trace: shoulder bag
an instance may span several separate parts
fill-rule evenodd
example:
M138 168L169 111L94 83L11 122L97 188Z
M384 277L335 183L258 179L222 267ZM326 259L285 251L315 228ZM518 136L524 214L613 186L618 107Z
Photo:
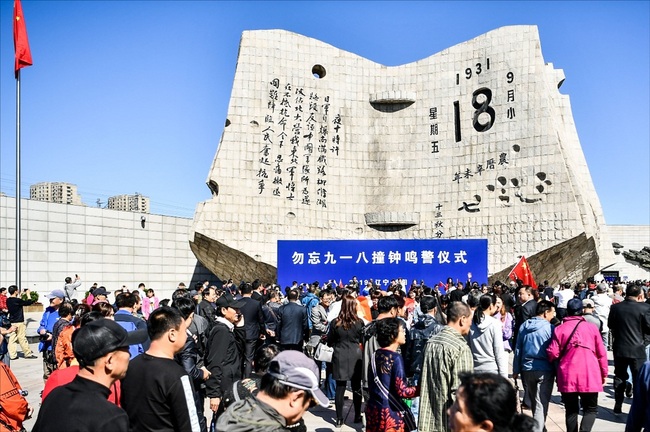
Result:
M331 362L332 360L333 352L334 348L329 346L322 342L319 342L315 350L314 359L318 361Z
M371 355L371 366L374 377L374 381L382 395L388 400L390 408L400 414L404 422L405 432L417 432L417 424L414 416L409 407L399 398L393 395L388 391L379 378L376 371L375 355Z

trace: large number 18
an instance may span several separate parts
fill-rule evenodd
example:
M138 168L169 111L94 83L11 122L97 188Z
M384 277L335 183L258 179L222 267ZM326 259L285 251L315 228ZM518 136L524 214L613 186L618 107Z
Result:
M495 112L493 108L489 106L492 97L492 93L490 89L484 87L476 90L473 94L472 101L472 105L476 110L473 116L473 126L476 131L481 132L485 132L491 128L495 119ZM489 116L489 121L482 125L479 121L479 115L486 112ZM485 100L480 104L477 100L478 95L482 95L485 96Z
M481 132L486 132L491 128L495 120L495 110L489 105L492 98L492 92L489 88L483 87L473 92L472 99L472 105L475 109L473 116L473 126L476 131ZM455 141L457 142L461 141L460 118L460 109L459 102L455 100L454 105L455 129ZM484 113L490 117L484 124L479 121L479 116ZM477 101L479 95L484 95L484 100L481 102Z

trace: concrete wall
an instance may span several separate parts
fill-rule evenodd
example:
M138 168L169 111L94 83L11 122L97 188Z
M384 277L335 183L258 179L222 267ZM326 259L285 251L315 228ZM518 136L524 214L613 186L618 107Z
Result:
M188 238L192 221L188 219L150 214L125 212L96 208L26 200L22 201L22 286L44 294L54 289L63 287L65 277L79 274L84 283L81 288L86 289L96 282L111 291L124 285L134 290L141 281L155 290L160 298L169 297L180 281L188 285L193 281L214 278L195 258L189 247ZM15 198L2 196L0 200L0 286L15 284ZM141 220L145 216L144 228Z
M639 251L646 247L650 247L650 225L641 226L621 225L608 225L608 229L611 240L625 247L620 250L621 254L617 255L615 264L603 270L608 271L618 271L622 280L650 280L650 270L640 267L637 262L629 261L624 257L622 252L632 250Z

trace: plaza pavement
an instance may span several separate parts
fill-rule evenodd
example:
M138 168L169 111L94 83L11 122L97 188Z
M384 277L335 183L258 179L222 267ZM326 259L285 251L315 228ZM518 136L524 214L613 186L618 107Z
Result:
M19 358L11 362L11 368L24 390L29 392L27 399L31 406L35 409L33 418L25 423L26 430L30 431L37 416L40 404L40 394L43 388L42 369L42 360L40 355L37 351L37 343L36 332L42 313L26 313L27 325L27 334L30 339L30 345L39 358L35 359L23 359L19 348ZM609 365L609 376L603 392L599 394L599 407L598 416L593 428L593 432L621 432L625 430L625 424L630 407L631 399L626 399L623 408L623 414L616 415L612 412L614 404L612 383L613 371L613 360L612 353L608 351ZM345 425L340 428L334 427L335 409L317 407L308 412L305 416L305 421L309 432L335 432L364 431L363 425L353 423L354 413L351 407L351 393L347 393L349 397L345 402L344 414L346 414ZM565 412L560 402L560 395L555 388L549 410L546 426L548 432L566 432L565 421ZM530 411L523 412L530 415Z

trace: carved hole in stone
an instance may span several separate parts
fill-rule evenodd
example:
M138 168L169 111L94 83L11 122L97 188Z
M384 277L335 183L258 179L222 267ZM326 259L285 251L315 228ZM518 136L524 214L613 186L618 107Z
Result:
M370 102L371 105L375 110L386 113L391 113L399 111L409 107L415 102L413 101L396 101L392 102Z
M516 178L512 178L511 180L511 184L516 187L520 186L519 185L519 180Z
M547 173L541 172L537 173L536 175L540 181L544 181L546 178L546 174Z
M261 255L257 254L254 256L255 260L259 261L261 259Z
M507 182L507 179L505 177L501 176L497 178L497 179L500 184L505 186Z
M507 193L506 192L506 191L503 187L501 190L502 195L503 194Z
M513 149L515 152L519 152L521 149L521 147L519 145L515 144L514 146L513 144Z
M259 123L256 121L254 120L250 122L251 126L255 126L255 127L259 126Z
M295 213L291 212L288 212L286 216L287 216L287 218L292 220L296 218L296 217Z
M544 184L550 185L553 183L549 180L547 180L543 182L546 183Z
M566 79L563 79L559 81L557 85L558 90L563 84L565 80Z
M325 69L322 65L317 64L312 67L312 73L314 77L320 79L324 78L326 74L326 70Z
M495 186L491 185L487 185L487 188L488 190L493 192L494 190L495 192Z
M361 227L357 227L356 229L355 227L355 232L359 234L363 233L363 228Z
M226 119L225 123L225 127L231 126L230 125L231 123L229 119Z
M538 185L537 187L536 185L536 190L537 188L538 192L542 193L544 190L544 186L542 185Z
M211 179L211 180L208 181L207 185L210 190L212 193L213 197L214 197L218 196L219 192L219 187L217 182Z
M499 196L499 198L500 200L505 202L509 202L510 198L511 197L505 196Z

